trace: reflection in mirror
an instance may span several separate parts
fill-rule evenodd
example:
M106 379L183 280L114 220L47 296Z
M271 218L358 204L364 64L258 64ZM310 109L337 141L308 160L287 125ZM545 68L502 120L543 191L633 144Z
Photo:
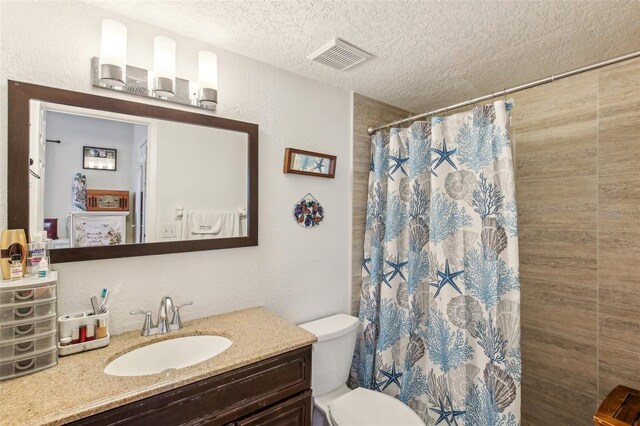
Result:
M44 230L58 236L56 244L63 247L51 251L51 261L55 263L254 246L258 245L258 125L211 115L42 86L9 80L8 85L8 107L7 220L9 229L25 229L28 235ZM70 129L93 129L93 133L74 135L52 133L56 117L60 121L74 119ZM114 125L114 121L121 126L119 131L130 135L128 145L118 145L118 130L100 127ZM57 168L53 163L54 149L67 161ZM114 177L120 172L129 172L122 187ZM79 118L94 119L91 123L79 124ZM59 179L58 190L50 188ZM85 233L84 238L78 238L74 233Z
M29 144L30 169L29 208L29 230L44 231L53 239L53 248L70 248L238 237L247 236L246 212L248 205L248 133L219 128L68 106L47 102L30 100L31 122Z

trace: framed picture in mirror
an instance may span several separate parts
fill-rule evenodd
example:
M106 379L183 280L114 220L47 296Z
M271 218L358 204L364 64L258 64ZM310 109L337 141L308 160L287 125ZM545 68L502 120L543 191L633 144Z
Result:
M117 171L117 149L104 148L88 146L83 146L83 169L103 170L110 171Z
M285 148L284 173L288 173L322 177L331 178L335 178L335 170L337 157L333 155L319 153L291 148Z

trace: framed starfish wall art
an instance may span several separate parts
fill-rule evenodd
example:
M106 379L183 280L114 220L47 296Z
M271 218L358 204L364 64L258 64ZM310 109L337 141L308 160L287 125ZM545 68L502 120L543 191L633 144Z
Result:
M336 156L291 148L285 148L284 173L288 173L322 177L329 178L335 178Z

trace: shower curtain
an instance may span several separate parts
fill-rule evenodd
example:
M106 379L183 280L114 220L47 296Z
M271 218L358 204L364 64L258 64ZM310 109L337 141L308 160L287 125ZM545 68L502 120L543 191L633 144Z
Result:
M520 308L516 206L511 148L508 127L512 102L500 101L445 118L435 117L429 122L416 122L404 129L392 128L388 134L379 132L372 137L372 144L360 310L360 327L349 384L381 391L400 399L420 415L427 425L515 426L520 423Z

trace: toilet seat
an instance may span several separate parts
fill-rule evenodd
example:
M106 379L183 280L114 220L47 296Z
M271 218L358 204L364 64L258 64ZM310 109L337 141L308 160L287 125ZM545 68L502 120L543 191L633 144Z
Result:
M362 388L357 388L329 403L329 412L331 420L336 426L424 426L425 424L417 414L402 402L386 394Z

